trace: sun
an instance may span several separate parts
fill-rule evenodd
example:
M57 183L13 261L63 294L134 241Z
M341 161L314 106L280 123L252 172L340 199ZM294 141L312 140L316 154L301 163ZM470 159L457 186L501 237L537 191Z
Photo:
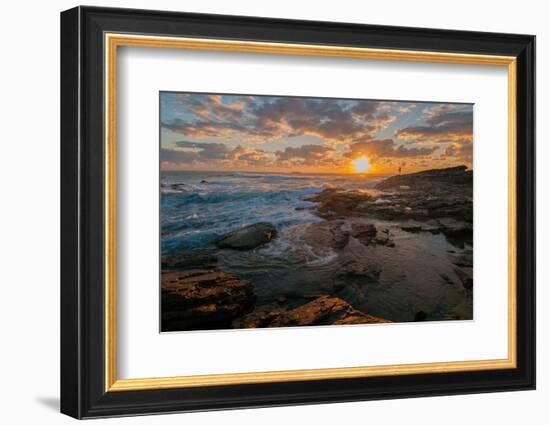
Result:
M352 161L353 168L354 172L361 173L365 173L369 171L371 167L369 160L369 158L365 156L361 156Z

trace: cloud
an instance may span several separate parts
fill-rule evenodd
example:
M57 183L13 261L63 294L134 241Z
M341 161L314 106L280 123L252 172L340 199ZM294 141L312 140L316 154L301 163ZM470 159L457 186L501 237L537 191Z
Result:
M227 145L222 143L201 143L185 141L179 141L175 143L176 147L187 149L186 152L195 153L198 157L208 159L221 159L225 158L227 154L229 149Z
M220 96L183 94L174 94L174 101L181 112L193 118L176 118L161 123L163 128L187 137L229 140L240 140L244 139L248 142L262 143L287 137L306 136L313 136L330 143L342 143L373 138L376 132L386 127L397 118L395 114L379 110L380 101L363 101L349 100L283 97Z
M416 109L418 105L417 103L402 102L380 101L378 107L378 111L393 112L397 112L401 114L410 112Z
M469 105L442 104L423 109L422 121L420 125L406 127L395 131L396 139L405 140L407 146L414 146L417 150L429 147L436 149L441 146L440 154L442 158L451 160L472 166L473 156L473 107Z
M390 101L331 99L264 96L189 94L183 93L163 93L161 97L161 126L168 139L163 139L162 162L178 168L191 165L197 169L244 169L251 167L274 169L302 166L309 169L345 170L349 166L350 160L362 155L367 156L382 169L408 162L411 167L422 167L434 160L450 163L462 162L471 165L473 141L473 106L464 104L436 104ZM301 137L296 142L313 141L309 144L297 146L294 137ZM171 141L177 134L190 140Z
M463 140L451 145L445 149L443 157L452 158L460 162L464 162L471 165L473 161L473 144L471 140Z
M398 145L391 139L383 139L381 140L362 141L350 144L349 151L345 153L345 156L349 158L355 158L359 156L367 156L370 158L380 158L384 157L391 158L407 158L425 156L431 155L438 147L421 147L417 148L413 147L408 148L403 145Z
M246 147L240 145L234 148L230 148L226 145L221 143L203 143L184 141L179 141L175 143L176 148L166 149L161 149L161 162L174 165L184 163L198 165L226 165L230 164L244 166L281 166L285 167L299 165L333 165L339 162L333 155L336 149L320 145L304 145L300 147L291 147L273 152L267 152L261 149Z
M288 147L284 150L275 152L277 159L282 163L292 162L305 165L319 165L325 163L325 164L333 162L332 154L336 151L333 148L320 145L302 145L304 146L293 148L295 147Z
M161 149L161 162L174 163L202 163L206 164L215 162L234 161L243 161L247 163L255 162L264 164L269 163L272 159L262 150L238 146L232 149L225 144L221 143L202 143L186 141L179 141L175 143L176 148L168 149Z
M198 159L199 157L196 152L191 152L173 149L161 149L160 154L160 159L161 163L170 163L174 164L181 163L187 163L192 162Z
M247 105L244 99L237 101L224 103L222 95L197 95L181 93L172 94L175 103L184 109L192 111L199 118L205 119L228 120L235 120L243 118L243 111Z
M427 107L422 110L422 115L423 113L424 118L428 118L449 112L472 112L472 105L466 104L461 104L441 103L443 104L438 104Z
M240 161L245 163L249 165L267 165L272 163L274 159L272 154L268 153L261 149L245 147L239 145L234 149L227 154L225 157L234 161Z
M426 117L422 125L403 128L395 132L396 137L400 139L413 139L421 141L424 140L445 142L459 138L473 138L473 113L469 110L454 110L447 108L438 107L430 110L425 115Z

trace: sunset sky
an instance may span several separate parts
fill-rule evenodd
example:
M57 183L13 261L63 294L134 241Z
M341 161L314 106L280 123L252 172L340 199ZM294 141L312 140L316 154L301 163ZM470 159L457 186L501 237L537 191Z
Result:
M321 173L397 173L399 166L404 173L463 164L472 167L473 120L473 104L461 104L293 97L196 94L160 92L161 168L165 170L214 170Z

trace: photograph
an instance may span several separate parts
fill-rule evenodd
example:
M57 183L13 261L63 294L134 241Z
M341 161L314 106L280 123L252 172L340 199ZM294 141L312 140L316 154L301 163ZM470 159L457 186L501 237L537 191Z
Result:
M162 332L307 326L382 324L431 321L473 320L473 134L474 104L468 103L236 94L163 91L159 93L160 241L160 315Z
M18 55L9 72L60 56L59 67L43 67L46 77L36 80L19 71L30 93L46 91L38 100L51 105L58 87L60 108L39 106L38 121L60 133L60 148L21 138L30 114L14 114L17 125L6 146L26 153L6 156L12 166L7 182L27 203L15 202L17 216L41 214L52 199L51 225L39 228L60 233L37 238L53 256L52 241L60 241L59 259L39 255L40 268L59 271L60 291L38 285L33 312L45 308L39 323L52 329L27 340L28 352L56 341L49 357L24 367L46 366L23 375L36 375L37 419L56 396L61 414L80 419L197 412L219 423L220 410L253 409L234 417L254 424L270 407L293 406L291 415L271 416L267 421L281 423L303 410L309 419L317 412L331 424L343 417L320 404L337 403L345 410L369 401L368 417L380 421L425 420L426 402L458 423L476 422L480 408L507 423L522 422L527 411L539 416L541 401L549 396L537 387L538 316L536 278L536 169L536 106L536 32L548 32L545 20L528 6L486 11L465 7L428 15L416 5L398 0L398 7L369 5L369 11L337 5L331 13L290 1L280 13L257 17L254 8L196 6L185 11L66 5L55 23L44 13L11 14L39 19L40 40L53 39L49 50L44 43L30 55ZM6 219L16 238L8 249L26 254L14 277L28 266L28 239L21 235L21 227ZM58 184L60 203L44 189L30 194L20 188L44 188L48 172ZM29 110L29 96L21 96L21 84L13 84L15 112ZM21 329L36 329L35 313L25 326L10 326L21 343ZM14 414L31 413L27 398L14 402ZM21 303L10 302L7 316L22 320ZM36 155L28 155L29 142L41 147ZM158 421L178 422L183 417L168 415ZM408 409L398 409L401 398L411 404ZM10 387L21 387L18 373ZM14 176L33 183L14 184Z

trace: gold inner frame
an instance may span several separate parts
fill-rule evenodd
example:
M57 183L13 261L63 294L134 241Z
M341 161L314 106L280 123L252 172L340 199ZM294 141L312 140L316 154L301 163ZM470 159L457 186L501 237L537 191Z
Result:
M512 56L500 56L386 49L378 49L317 45L295 44L135 35L106 33L104 41L105 51L105 135L105 283L105 391L122 391L279 382L416 374L421 373L439 373L516 368L516 300L516 137L516 58ZM117 51L119 46L240 52L289 55L317 56L400 61L503 66L507 68L508 76L508 297L508 357L504 359L463 361L299 370L165 377L117 379L116 271L117 260L116 251L116 202L117 70Z

